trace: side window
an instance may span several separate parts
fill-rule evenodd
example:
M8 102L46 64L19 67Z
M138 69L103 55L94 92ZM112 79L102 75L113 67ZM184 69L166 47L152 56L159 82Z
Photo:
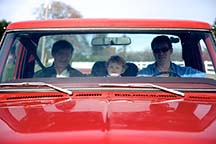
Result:
M19 41L15 40L10 49L9 54L7 58L7 59L3 72L2 81L5 81L15 79L15 71L17 60L16 62L17 58L17 52L18 54L17 50L19 45L20 45Z
M53 44L56 40L53 37L55 36L44 36L40 38L38 42L37 52L36 52L38 57L45 68L46 67L51 66L52 64L54 59L53 58L51 54L51 49ZM42 69L42 68L37 62L34 67L34 72L36 72Z
M18 39L14 40L10 47L10 51L8 53L7 59L5 64L2 76L2 81L14 80L16 79L25 78L29 78L33 77L33 73L35 60L33 55L32 55L30 51L28 51L26 47L28 46L28 44L20 41L20 38L16 38Z
M212 62L211 58L210 58L208 50L206 45L204 41L204 40L201 39L199 43L202 53L202 58L204 62L205 72L208 74L215 74L214 68Z

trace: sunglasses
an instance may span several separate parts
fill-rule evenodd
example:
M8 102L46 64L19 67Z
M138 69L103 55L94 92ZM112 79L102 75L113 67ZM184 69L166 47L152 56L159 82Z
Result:
M153 53L158 53L163 52L163 53L167 52L170 48L166 47L158 49L153 49Z

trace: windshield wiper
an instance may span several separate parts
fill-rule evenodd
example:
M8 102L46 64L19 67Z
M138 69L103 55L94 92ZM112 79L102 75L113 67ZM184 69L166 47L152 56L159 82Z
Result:
M112 86L119 87L136 87L143 88L147 88L152 87L150 88L155 88L168 92L179 95L183 97L184 97L184 93L176 90L171 89L157 85L151 84L152 83L137 84L132 84L130 83L126 84L110 83L102 83L98 85L102 87L107 87L109 86L114 87Z
M23 82L21 83L0 83L0 87L25 87L40 86L45 86L61 92L63 92L69 95L72 95L72 91L70 91L66 89L60 87L54 86L54 85L42 82Z

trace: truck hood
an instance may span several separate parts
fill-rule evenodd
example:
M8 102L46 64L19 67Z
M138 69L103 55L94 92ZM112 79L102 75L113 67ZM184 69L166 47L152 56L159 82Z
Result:
M1 142L5 144L10 143L20 143L24 144L35 143L74 143L78 144L85 143L92 143L117 144L122 143L126 144L133 143L139 144L140 143L173 143L171 144L182 143L186 144L191 143L216 143L216 139L215 135L216 131L216 103L199 103L187 101L153 102L149 100L111 100L100 98L102 99L75 99L67 98L59 101L42 100L34 101L25 101L0 105L0 136Z

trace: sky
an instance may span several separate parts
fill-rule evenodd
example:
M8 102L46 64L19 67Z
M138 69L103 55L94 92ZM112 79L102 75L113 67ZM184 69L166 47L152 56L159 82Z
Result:
M216 19L216 0L55 0L56 1L60 1L65 3L69 5L75 9L80 12L83 18L152 18L173 19L179 19L192 20L203 21L208 23L212 25ZM54 0L0 0L0 20L4 19L7 21L13 22L27 20L36 20L36 15L34 15L35 9L40 6L40 4L47 2L48 3L54 1Z

